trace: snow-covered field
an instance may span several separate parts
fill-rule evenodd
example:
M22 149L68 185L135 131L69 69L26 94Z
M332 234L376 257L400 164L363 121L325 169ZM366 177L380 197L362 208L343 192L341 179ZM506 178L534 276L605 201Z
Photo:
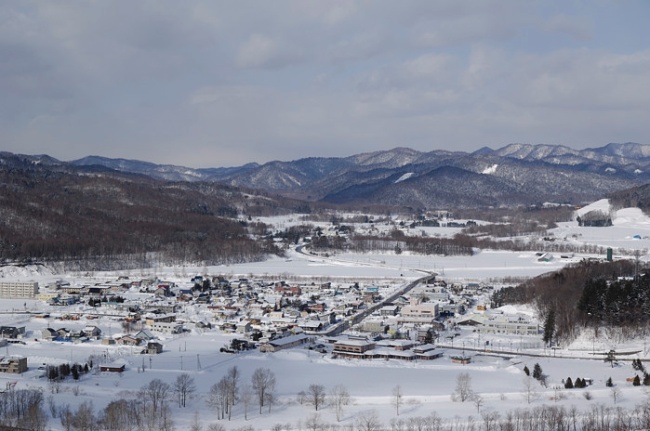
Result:
M11 311L44 310L44 304L35 301L1 300L0 324L25 324L29 333L24 344L13 344L0 349L0 356L23 355L28 357L29 371L19 376L0 374L0 390L7 382L18 381L16 388L42 388L48 396L53 389L38 368L47 363L84 362L91 355L127 364L125 373L90 373L78 381L69 380L61 384L53 399L56 404L75 406L90 399L97 412L113 399L134 399L138 389L156 377L171 384L180 373L188 373L196 381L197 393L184 409L170 401L177 430L188 429L196 414L203 425L217 422L216 415L205 403L211 386L220 380L231 367L237 366L241 372L241 385L248 384L255 369L268 368L275 374L277 398L274 407L260 414L254 402L248 411L248 420L244 420L243 405L236 405L232 421L222 421L228 430L249 425L259 429L270 429L277 424L289 424L296 430L315 418L328 424L353 425L358 417L372 413L386 426L396 415L392 393L398 384L403 394L403 404L400 409L400 418L428 416L433 413L447 419L472 417L491 412L504 413L519 408L547 405L574 406L582 412L597 404L615 405L631 409L648 398L644 389L625 381L636 374L628 361L634 358L648 358L647 340L629 340L617 343L587 332L572 344L553 351L520 349L523 340L492 336L490 352L468 350L485 348L470 330L464 330L444 357L431 361L405 362L394 360L367 360L332 359L330 355L302 348L273 353L252 352L233 355L218 350L234 336L212 331L196 332L163 340L164 352L156 356L141 355L129 347L106 346L96 342L77 344L37 341L40 330L48 326L83 326L91 321L60 321L25 316ZM264 262L214 267L180 267L135 271L131 276L156 275L162 279L185 280L198 273L223 274L232 278L247 276L338 280L342 282L384 280L401 283L421 277L424 272L435 272L443 279L451 281L491 281L534 276L557 269L588 256L576 255L570 258L555 256L548 262L540 262L536 254L484 250L470 257L412 256L405 254L341 254L323 258L291 250L286 258L274 258ZM554 231L555 237L624 250L647 250L650 221L636 210L620 210L610 228L578 228L575 223L563 223ZM339 384L346 387L353 399L338 423L333 407L325 406L315 414L314 407L297 403L297 393L307 390L310 384L322 384L328 390ZM30 272L29 268L5 268L2 278L45 283L59 278L97 280L113 279L126 273L54 274ZM451 401L460 373L468 373L471 378L471 389L483 399L482 405ZM548 387L543 387L536 381L527 389L524 365L532 371L537 362L548 377ZM612 367L594 353L610 350L638 352ZM586 389L556 390L567 377L593 378L593 385ZM118 334L123 330L118 322L103 318L91 322L102 328L104 334ZM474 359L467 365L452 363L450 354L459 354L462 345ZM63 429L58 419L50 419L51 430ZM614 391L604 385L610 376L616 386Z

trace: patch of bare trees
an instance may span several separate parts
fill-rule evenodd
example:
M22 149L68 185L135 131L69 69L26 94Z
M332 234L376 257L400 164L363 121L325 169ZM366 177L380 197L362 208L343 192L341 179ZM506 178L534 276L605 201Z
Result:
M470 401L474 395L473 390L471 386L471 377L468 373L464 372L457 375L456 382L455 390L452 394L452 400L462 402Z
M330 405L334 408L336 415L337 421L341 421L345 406L346 406L351 402L351 398L349 393L346 387L340 384L333 387L330 391Z
M270 410L274 400L274 394L276 383L276 379L274 374L269 368L257 368L254 372L251 378L251 386L256 396L259 407L259 413L262 414L262 409L266 404Z
M17 390L13 389L0 394L0 425L16 427L39 431L42 431L46 429L48 417L43 407L43 394L41 391L29 389L25 390Z
M239 387L238 385L240 374L238 367L234 366L228 370L227 374L216 383L211 386L207 401L208 405L216 410L218 420L219 419L223 419L227 416L229 421L232 417L232 411L235 404L237 403L239 394Z
M319 384L312 384L308 386L307 394L308 402L313 405L316 411L325 404L326 400L326 390L324 386Z
M178 375L174 383L173 388L174 393L178 396L178 403L179 407L186 407L188 399L192 397L196 390L196 386L193 378L187 373L183 373Z

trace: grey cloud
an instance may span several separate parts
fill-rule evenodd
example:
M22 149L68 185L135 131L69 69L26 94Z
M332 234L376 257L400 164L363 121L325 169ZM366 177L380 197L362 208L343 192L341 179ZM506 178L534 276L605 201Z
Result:
M448 146L463 150L518 141L595 145L606 141L648 140L641 119L647 112L649 53L645 51L598 46L592 30L607 31L606 18L596 4L585 16L558 1L529 4L516 0L469 1L316 0L230 1L225 0L77 2L59 0L48 1L0 2L0 91L0 137L7 151L46 153L66 159L98 154L196 166L237 164L320 155L342 155L401 146L429 149ZM619 21L631 12L620 10Z

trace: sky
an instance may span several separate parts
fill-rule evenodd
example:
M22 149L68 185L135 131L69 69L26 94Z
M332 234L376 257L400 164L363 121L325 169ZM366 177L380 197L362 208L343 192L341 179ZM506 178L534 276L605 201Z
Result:
M611 142L650 143L650 47L647 20L650 15L650 2L642 0L404 0L293 0L75 1L6 0L0 6L0 150L26 154L47 154L64 161L97 155L195 167L223 167L307 157L341 157L404 146L425 152L438 149L473 151L485 146L497 149L510 143L559 144L578 149L603 146Z

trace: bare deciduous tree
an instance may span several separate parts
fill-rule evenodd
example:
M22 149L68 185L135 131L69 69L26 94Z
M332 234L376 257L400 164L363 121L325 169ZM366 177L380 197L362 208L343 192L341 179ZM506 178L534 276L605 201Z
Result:
M175 381L173 388L174 392L177 394L178 398L179 407L186 407L187 400L189 399L196 390L196 386L194 380L188 373L183 373L178 375Z
M359 431L376 431L382 428L382 425L375 410L371 410L369 411L362 412L355 418L355 428Z
M483 405L484 404L484 400L479 394L475 394L472 400L477 409L477 413L480 413L480 409Z
M275 375L267 368L257 368L254 372L251 378L251 385L257 396L260 414L261 414L263 406L269 403L273 396L273 392L275 389L276 382Z
M190 426L190 431L203 431L203 427L200 421L199 415L198 411L194 414L192 422Z
M331 389L330 394L330 404L334 407L337 421L341 421L343 413L344 406L348 405L350 401L350 396L345 386L341 385L337 385Z
M469 374L465 372L458 374L456 381L456 387L454 392L452 395L452 400L457 401L463 402L467 401L471 399L473 395L473 391L471 387L471 378Z
M536 387L532 376L524 376L523 380L524 390L524 397L529 405L537 396Z
M319 384L311 384L308 388L307 394L307 398L310 404L314 406L316 411L318 411L319 407L325 403L326 399L326 391L324 386Z
M104 408L101 420L102 426L108 430L134 431L141 421L140 415L138 413L137 406L135 403L122 399L118 400L112 401Z
M613 387L610 387L610 395L615 405L617 403L620 398L621 394L621 392L619 388L615 386L611 386Z
M228 371L226 376L227 392L227 397L228 415L230 420L231 418L233 407L238 401L239 391L238 385L240 374L239 370L237 366L232 366Z
M208 426L208 431L226 431L225 427L222 424L218 423L213 423Z
M393 388L392 393L392 403L395 408L396 412L396 415L399 416L399 409L403 402L403 398L402 389L400 385L397 385Z
M212 385L210 389L208 397L206 401L207 405L217 410L217 419L224 419L228 409L228 385L225 377L218 382Z
M142 387L140 391L143 399L149 402L151 406L151 415L155 416L160 409L164 406L170 394L171 386L159 379L153 379L146 385Z
M244 408L244 419L248 421L248 409L253 399L253 391L250 385L244 385L241 391L241 396L240 396L242 404Z
M72 417L72 428L76 431L93 431L96 427L96 419L94 415L92 402L85 401L81 403Z
M320 414L316 413L313 413L305 422L305 426L308 431L320 431L323 427L324 425L320 417Z

